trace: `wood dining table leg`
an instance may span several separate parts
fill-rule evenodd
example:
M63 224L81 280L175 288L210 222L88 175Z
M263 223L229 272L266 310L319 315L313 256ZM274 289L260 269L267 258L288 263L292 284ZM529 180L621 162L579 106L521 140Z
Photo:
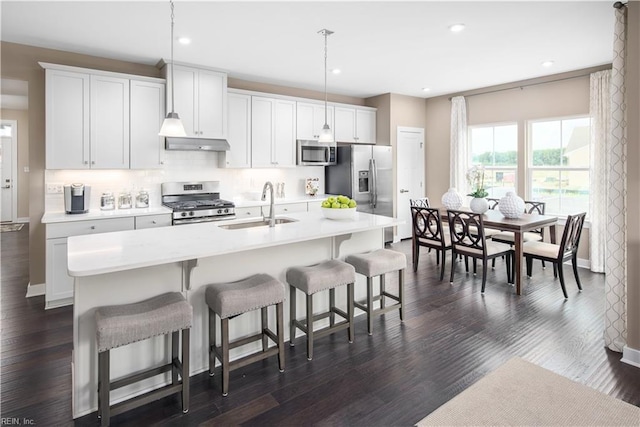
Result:
M514 234L515 265L515 276L516 294L521 296L522 286L522 270L523 248L523 233L517 230Z

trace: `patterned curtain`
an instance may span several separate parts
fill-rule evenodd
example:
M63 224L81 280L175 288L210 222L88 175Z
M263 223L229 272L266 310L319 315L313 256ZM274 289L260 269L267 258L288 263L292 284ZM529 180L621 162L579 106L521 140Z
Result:
M452 97L451 118L450 147L450 187L456 188L460 194L467 194L466 172L468 160L467 137L467 116L465 98L462 96Z
M627 7L615 8L614 52L612 72L611 99L612 120L611 125L611 145L609 149L608 174L609 178L608 191L607 229L606 233L607 243L605 290L605 329L604 333L605 345L614 351L621 352L626 344L626 328L627 318L626 314L627 258L626 248L627 242L626 199L627 189L626 185L627 171L626 156L627 133L625 91L626 29Z
M611 143L611 98L610 94L611 76L611 69L590 74L590 113L591 119L590 172L591 192L589 212L591 222L589 231L590 243L590 268L592 272L605 273L606 233L608 196L608 148Z

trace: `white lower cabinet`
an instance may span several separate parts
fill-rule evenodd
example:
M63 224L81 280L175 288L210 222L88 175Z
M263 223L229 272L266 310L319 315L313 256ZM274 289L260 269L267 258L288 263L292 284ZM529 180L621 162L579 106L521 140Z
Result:
M57 223L46 224L46 279L45 308L49 309L72 304L74 291L74 279L67 274L67 237L82 235L147 228L171 225L171 213L163 214L133 217L128 217Z
M297 203L279 204L274 206L275 214L280 215L289 213L302 212L307 212L307 202L302 203ZM268 213L268 205L267 207L263 207L263 211Z
M236 219L259 217L262 215L262 211L260 206L255 206L253 207L247 207L235 208L235 211Z

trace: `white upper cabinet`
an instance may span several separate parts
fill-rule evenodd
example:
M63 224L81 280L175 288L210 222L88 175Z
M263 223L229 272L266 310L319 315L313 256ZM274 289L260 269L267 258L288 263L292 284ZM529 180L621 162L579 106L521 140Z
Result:
M320 104L301 102L297 102L297 124L296 129L297 139L306 140L316 140L319 138L321 130L325 122L325 108L324 104ZM333 128L333 124L334 108L331 106L327 106L327 122L332 130Z
M91 75L90 118L91 135L90 140L90 164L92 169L118 169L129 168L129 79L95 75Z
M251 129L252 140L251 147L252 167L286 167L295 166L296 122L296 102L282 99L252 96Z
M227 132L227 75L224 73L180 65L174 65L175 101L175 111L181 117L187 136L192 137L221 139L226 138ZM163 69L167 80L167 112L171 109L171 65L166 63Z
M46 69L46 169L82 169L90 167L90 150L89 146L90 136L90 75L83 73Z
M161 127L165 113L165 85L160 83L131 80L130 85L130 165L131 169L147 169L162 168L164 163L164 138L159 136L158 132Z
M247 168L251 167L251 124L252 106L251 95L228 92L228 131L227 140L230 145L230 150L219 154L219 159L220 167L238 168Z
M159 167L163 150L158 134L164 114L164 84L162 79L141 77L137 80L134 76L53 64L40 63L46 70L46 169L119 169Z
M372 109L340 106L335 106L335 138L337 142L360 143L365 143L374 144L376 141L376 110Z

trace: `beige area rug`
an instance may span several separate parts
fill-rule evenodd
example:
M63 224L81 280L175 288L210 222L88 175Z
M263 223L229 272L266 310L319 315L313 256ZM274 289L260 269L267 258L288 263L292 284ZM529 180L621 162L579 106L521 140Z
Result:
M513 358L446 403L416 424L420 426L553 426L640 426L640 408L614 398L518 358Z
M18 231L22 229L24 225L25 224L0 224L0 232L7 232Z

